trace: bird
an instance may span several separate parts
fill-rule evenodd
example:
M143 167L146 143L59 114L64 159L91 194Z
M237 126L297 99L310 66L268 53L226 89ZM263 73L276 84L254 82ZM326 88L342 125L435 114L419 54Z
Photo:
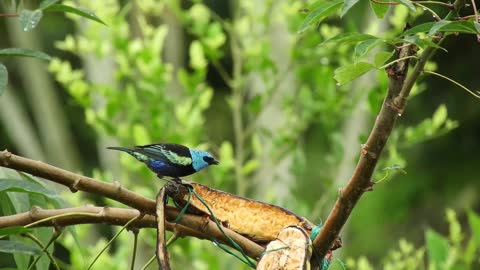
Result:
M131 155L141 162L145 163L150 170L157 174L160 179L166 176L178 179L181 177L193 174L210 165L217 165L220 163L211 154L205 151L190 148L183 145L171 143L158 143L139 146L127 147L107 147L107 149L122 151Z

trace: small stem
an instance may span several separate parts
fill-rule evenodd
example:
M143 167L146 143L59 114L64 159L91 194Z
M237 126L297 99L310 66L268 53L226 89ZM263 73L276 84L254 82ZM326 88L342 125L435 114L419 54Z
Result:
M154 254L141 269L142 270L143 270L147 269L150 264L154 261L155 261L156 256Z
M45 252L46 250L48 255L49 254L47 250L54 241L60 236L62 231L56 228L55 227L54 233L47 244L43 249L42 251ZM30 269L34 266L35 266L38 261L41 257L42 256L39 256L35 258L35 259L32 263L28 269Z
M50 217L40 220L33 222L24 226L26 228L33 227L45 222L47 222L51 220L54 220L59 218L70 217L84 216L89 217L94 217L99 216L96 214L88 213L74 212L72 213L67 213L54 216Z
M237 194L240 196L245 196L248 185L242 171L244 159L244 133L242 109L243 103L243 89L241 85L242 73L242 58L235 30L236 13L234 15L232 28L230 30L230 46L232 55L233 65L232 105L232 109L233 125L235 137L235 163L234 168L236 180ZM235 10L237 10L235 6Z
M37 244L48 257L51 262L51 263L56 270L60 270L60 268L51 254L47 251L48 246L44 246L42 242L32 234L30 233L25 233L24 236L30 239ZM29 266L28 270L33 269L34 266L38 260L36 260Z
M231 88L233 87L232 80L232 79L226 70L221 64L221 63L216 60L213 60L212 63L214 67L215 67L219 74L222 78L226 85Z
M411 1L411 3L415 5L428 4L432 4L439 5L447 7L451 9L454 7L453 4L441 2L439 1ZM390 5L398 5L402 3L398 2L385 2L378 0L371 0L369 1L373 2L377 4Z
M480 95L478 94L477 94L463 85L456 81L448 77L438 73L432 71L428 71L424 70L423 72L429 74L435 75L449 81L458 86L469 93L473 96L480 99Z
M17 17L20 15L18 14L0 14L0 17Z
M111 244L129 225L131 223L137 219L141 217L141 214L133 218L124 225L110 240L105 246L97 255L94 259L90 264L87 269L88 270L92 268L95 263L98 259Z
M378 68L378 69L382 69L386 68L391 65L398 62L408 59L412 58L416 59L419 57L412 55L410 56L408 56L397 59L390 62Z
M433 11L433 10L429 8L424 5L416 3L418 4L415 4L425 10L429 11L433 16L433 17L436 21L440 21L441 19L436 12Z
M132 229L132 233L134 234L134 239L132 255L131 268L131 270L134 270L136 256L138 243L138 236L139 230L137 229L133 230Z

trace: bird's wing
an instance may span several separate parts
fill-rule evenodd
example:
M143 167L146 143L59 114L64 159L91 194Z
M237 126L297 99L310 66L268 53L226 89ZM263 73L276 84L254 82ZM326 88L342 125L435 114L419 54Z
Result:
M172 165L188 166L192 164L192 160L190 154L190 152L188 148L184 146L176 144L150 144L152 145L139 146L135 147L137 151L153 159L162 161Z

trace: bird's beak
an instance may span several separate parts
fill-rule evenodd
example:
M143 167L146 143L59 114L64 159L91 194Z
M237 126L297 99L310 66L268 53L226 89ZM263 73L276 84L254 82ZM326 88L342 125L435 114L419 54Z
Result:
M211 164L216 165L220 164L219 163L219 161L215 160L214 159L211 163Z

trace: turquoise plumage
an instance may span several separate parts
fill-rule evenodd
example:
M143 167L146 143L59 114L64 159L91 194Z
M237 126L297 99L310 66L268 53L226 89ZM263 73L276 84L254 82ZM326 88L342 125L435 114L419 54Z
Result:
M166 143L160 143L141 146L127 147L107 147L110 149L127 152L138 160L143 162L154 172L160 177L167 176L176 178L189 175L195 173L208 166L220 164L210 153L201 150L191 149L183 145Z

